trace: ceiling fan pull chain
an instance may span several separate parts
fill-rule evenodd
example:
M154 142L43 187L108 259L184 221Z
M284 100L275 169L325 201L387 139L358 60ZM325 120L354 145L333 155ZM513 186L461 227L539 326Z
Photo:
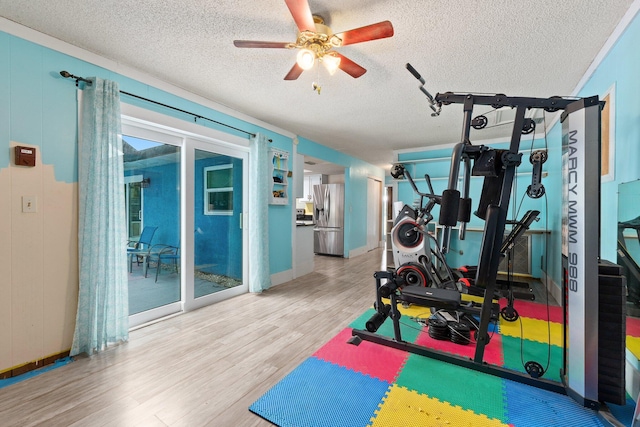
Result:
M316 64L317 78L316 77L317 83L315 80L312 84L312 89L318 93L319 96L321 92L320 80L319 65L319 64L316 60Z

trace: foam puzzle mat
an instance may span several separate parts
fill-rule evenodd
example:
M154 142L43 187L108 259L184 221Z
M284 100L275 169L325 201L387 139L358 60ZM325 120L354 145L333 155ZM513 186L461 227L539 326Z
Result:
M374 427L471 426L541 426L584 427L605 425L595 411L585 408L567 396L472 370L452 364L366 341L357 345L347 344L353 329L365 329L364 324L374 312L372 308L358 318L252 404L249 410L280 427L347 427L370 426ZM559 307L547 307L541 304L517 300L516 306L521 318L513 322L499 321L497 326L490 328L491 341L485 348L485 362L525 373L523 360L537 360L545 369L544 379L560 382L560 369L562 365L562 314ZM415 320L429 318L430 312L423 307L402 308L401 329L403 340L465 357L473 357L475 346L458 344L431 338L426 329ZM625 425L630 425L635 404L628 396L626 406L609 405L610 412ZM388 319L377 332L381 335L393 338L392 321ZM640 348L640 333L637 338L630 337ZM640 332L640 321L635 331Z

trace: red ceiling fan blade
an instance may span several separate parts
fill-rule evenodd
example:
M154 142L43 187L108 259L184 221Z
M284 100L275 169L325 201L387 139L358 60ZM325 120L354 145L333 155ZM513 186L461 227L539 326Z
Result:
M289 72L285 77L284 80L295 80L301 75L304 70L296 63L294 65Z
M290 44L286 42L277 42L261 41L239 40L234 40L234 46L241 48L286 48Z
M346 57L334 51L334 55L340 58L339 68L348 74L355 78L362 76L367 70Z
M307 0L284 0L287 5L300 32L305 31L316 31L313 17Z
M390 21L385 21L336 34L342 41L342 46L390 37L394 35L394 30Z

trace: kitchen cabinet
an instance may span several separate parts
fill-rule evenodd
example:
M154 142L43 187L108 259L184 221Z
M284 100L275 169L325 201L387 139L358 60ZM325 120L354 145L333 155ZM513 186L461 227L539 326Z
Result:
M328 183L328 176L320 174L316 174L312 175L307 175L304 177L303 188L303 196L302 201L309 202L313 202L313 188L315 185L326 184Z
M298 225L296 228L296 233L294 269L295 277L299 277L310 273L314 271L314 253L313 249L314 243L313 224L309 225Z
M271 185L270 204L275 204L284 205L288 203L288 196L289 152L273 149L272 149L269 150L270 168L270 179Z

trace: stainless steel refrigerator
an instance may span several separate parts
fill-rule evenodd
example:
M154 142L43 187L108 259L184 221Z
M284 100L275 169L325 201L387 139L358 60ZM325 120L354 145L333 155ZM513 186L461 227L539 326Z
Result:
M344 184L322 184L313 186L314 218L315 222L314 233L314 253L321 254L344 256Z

